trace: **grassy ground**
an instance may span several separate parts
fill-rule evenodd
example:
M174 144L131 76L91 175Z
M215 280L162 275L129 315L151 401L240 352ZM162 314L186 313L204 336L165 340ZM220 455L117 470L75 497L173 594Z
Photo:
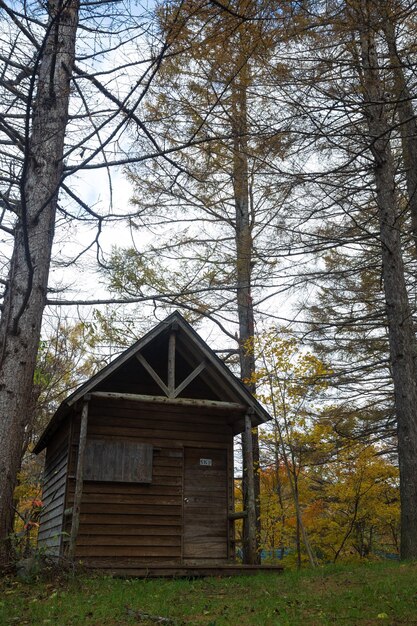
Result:
M360 565L327 566L317 570L287 571L282 574L261 574L252 577L216 578L189 580L126 580L100 576L80 575L61 580L25 583L9 578L0 581L0 626L42 625L61 626L77 625L94 626L123 626L133 624L149 626L159 623L174 626L241 626L252 625L267 626L302 625L309 626L333 624L352 625L417 625L417 563L407 564L385 562Z

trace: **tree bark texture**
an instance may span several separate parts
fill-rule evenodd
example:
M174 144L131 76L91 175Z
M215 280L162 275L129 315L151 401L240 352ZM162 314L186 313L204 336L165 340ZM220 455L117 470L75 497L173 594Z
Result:
M417 126L412 101L412 96L408 86L399 52L397 46L394 24L388 13L385 17L383 25L385 37L387 43L394 82L395 92L396 107L400 128L403 160L405 173L410 217L415 253L417 253Z
M390 145L390 131L382 92L383 86L378 69L378 58L369 9L369 0L361 0L361 11L362 17L360 37L363 88L365 100L365 116L368 128L373 159L382 254L382 265L392 373L397 424L400 480L401 520L401 558L417 558L417 373L416 362L417 348L405 278L402 254L400 227L400 215L395 186L395 168Z
M258 548L257 535L256 512L255 478L253 452L251 418L248 414L245 417L245 435L244 442L246 446L245 451L246 468L244 468L246 480L247 501L245 505L245 509L248 514L243 520L248 522L246 530L247 534L245 538L246 540L246 551L248 564L257 564L258 560Z
M15 239L0 327L0 567L7 565L11 557L9 537L13 527L13 494L20 465L25 429L30 421L31 392L43 312L45 304L59 186L62 179L64 139L67 124L71 74L75 55L75 43L78 21L78 1L73 0L63 3L57 0L48 3L49 19L45 37L38 51L38 76L34 101L28 107L28 116L32 114L30 130L28 118L25 158L21 180L21 212L15 231Z
M249 70L245 65L241 70L232 87L232 107L234 140L233 159L233 187L235 207L236 274L237 288L237 307L239 327L239 352L241 377L243 381L249 380L255 371L255 357L252 350L248 350L247 342L254 336L254 313L251 293L253 244L250 210L247 133L247 115L246 74ZM257 537L260 533L260 513L259 509L260 493L259 464L259 447L258 434L255 429L252 434L252 456L255 475L254 479L256 520L256 536L255 543L249 540L253 533L249 526L252 520L248 517L244 521L244 546L243 550L244 562L256 564L260 562ZM246 452L248 444L246 440L247 434L242 432L243 490L244 509L248 507L248 476L247 471L248 463ZM245 383L251 392L255 391L254 384Z

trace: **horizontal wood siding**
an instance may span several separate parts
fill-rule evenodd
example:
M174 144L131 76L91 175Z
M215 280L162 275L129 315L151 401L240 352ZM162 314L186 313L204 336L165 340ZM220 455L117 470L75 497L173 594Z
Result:
M69 441L69 429L68 424L64 424L56 435L52 444L48 447L45 462L42 496L43 508L40 520L40 527L38 537L38 546L47 551L48 555L58 557L61 549L66 490Z
M121 569L134 566L151 564L172 565L182 563L183 554L183 448L216 449L222 448L230 453L233 439L231 427L223 414L189 407L162 406L118 400L104 400L93 398L89 407L88 438L152 444L154 446L151 484L85 481L81 505L80 524L75 556L89 566ZM70 467L70 476L75 473L79 426L75 424ZM75 484L74 477L70 478L67 506L72 506Z

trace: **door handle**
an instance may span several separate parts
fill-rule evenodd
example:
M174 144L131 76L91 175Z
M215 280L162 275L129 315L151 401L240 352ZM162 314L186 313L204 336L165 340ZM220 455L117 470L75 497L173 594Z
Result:
M188 503L189 500L188 497L184 497L184 503Z

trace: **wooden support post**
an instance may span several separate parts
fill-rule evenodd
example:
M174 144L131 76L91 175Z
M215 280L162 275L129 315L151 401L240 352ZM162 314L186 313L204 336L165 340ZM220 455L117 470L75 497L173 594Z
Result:
M171 398L176 397L174 396L175 390L175 362L176 340L176 331L173 329L171 332L169 339L168 354L168 397Z
M81 502L83 487L84 465L84 457L87 435L88 413L88 404L89 396L85 396L82 410L79 442L77 463L75 489L74 500L72 510L72 518L71 527L68 550L68 557L73 559L75 552L76 541L78 536L80 513Z
M247 501L247 552L247 564L253 565L258 563L257 544L256 527L257 529L256 518L255 485L254 463L253 460L252 437L252 424L250 414L245 414L245 434L244 438L246 465L243 469L247 477L247 488L248 492Z

